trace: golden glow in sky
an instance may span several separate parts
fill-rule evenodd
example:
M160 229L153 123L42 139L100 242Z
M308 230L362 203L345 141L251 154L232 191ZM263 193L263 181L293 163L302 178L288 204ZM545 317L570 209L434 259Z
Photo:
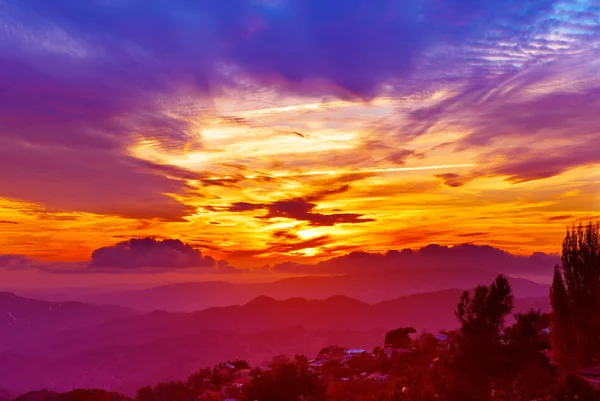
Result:
M598 215L596 193L600 172L593 166L583 166L541 179L519 181L498 173L476 173L510 161L510 155L494 154L494 146L473 149L456 145L470 134L469 127L459 124L432 126L426 134L410 138L383 131L377 125L387 118L402 123L398 105L384 99L355 103L347 101L320 103L308 99L305 103L253 110L238 101L239 112L215 109L190 117L198 128L189 140L194 146L172 149L161 139L141 139L128 148L131 156L159 165L173 166L173 171L164 168L160 173L186 181L186 191L166 194L189 207L189 212L176 221L147 218L133 218L72 210L55 210L24 201L3 199L0 214L2 237L2 248L14 253L47 260L76 261L87 259L92 250L131 237L153 236L180 239L219 259L225 259L238 266L255 266L289 260L315 260L343 254L355 250L373 251L422 246L430 243L451 244L470 242L487 244L518 253L556 252L566 224ZM362 218L347 221L320 223L293 211L266 217L270 204L302 199L313 205L309 213L323 215L354 214ZM239 203L259 204L265 206L247 209L231 207ZM426 103L445 100L444 93L435 93ZM558 139L550 138L537 146L542 149Z
M288 261L313 262L357 251L376 252L429 245L485 244L518 254L557 253L567 225L600 217L600 60L597 24L589 22L599 13L585 1L542 2L522 9L492 1L455 13L442 8L446 2L391 2L375 7L369 2L341 2L334 11L310 1L253 2L220 15L205 2L147 6L143 18L124 21L122 16L138 15L126 2L90 5L95 11L75 18L76 9L41 9L33 15L20 5L0 6L0 43L7 59L0 66L0 269L6 271L37 263L77 269L78 263L89 265L93 251L134 238L178 239L201 252L208 266L224 260L237 267L256 267ZM156 21L161 35L145 21ZM514 21L518 28L507 29L507 21Z

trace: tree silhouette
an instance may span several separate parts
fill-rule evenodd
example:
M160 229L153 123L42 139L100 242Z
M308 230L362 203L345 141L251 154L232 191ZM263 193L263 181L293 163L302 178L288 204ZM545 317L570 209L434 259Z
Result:
M297 356L293 361L288 359L280 358L276 358L271 366L271 370L258 373L253 376L251 382L244 390L244 399L250 401L321 401L325 399L326 384L314 373L308 370L308 360L302 356Z
M384 340L384 344L386 347L401 348L410 348L411 344L410 334L416 333L416 329L412 327L405 327L392 330L387 333Z
M567 371L575 370L592 362L595 356L600 355L600 225L590 222L586 225L574 226L567 230L562 247L561 265L555 267L554 275L550 295L553 312L552 321L554 329L553 336L553 342L556 360L560 367Z
M501 334L506 315L510 313L513 307L514 301L510 284L505 276L499 275L490 286L478 286L473 292L465 291L462 295L456 310L456 314L461 324L461 328L451 360L444 366L445 376L440 379L440 392L444 393L447 399L465 401L483 401L491 399L494 388L494 384L502 381L506 375L506 349Z

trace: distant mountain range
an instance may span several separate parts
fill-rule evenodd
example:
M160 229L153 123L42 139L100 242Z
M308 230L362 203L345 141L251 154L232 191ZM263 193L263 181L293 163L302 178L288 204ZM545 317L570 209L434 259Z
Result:
M160 381L183 378L199 368L232 358L244 358L257 364L277 354L304 354L311 356L324 346L334 344L351 347L369 347L380 345L386 330L409 325L421 330L454 329L458 323L453 313L462 290L451 289L407 296L372 304L341 295L319 300L296 298L280 300L265 296L260 296L243 305L210 308L192 313L180 313L161 311L139 314L129 309L97 306L78 303L65 307L60 304L17 297L13 294L3 294L0 298L0 313L18 316L19 327L36 327L27 336L17 337L10 334L13 326L3 325L0 334L10 340L0 342L0 388L16 392L47 388L64 391L77 387L113 389L130 393L140 386ZM548 296L541 298L517 299L515 311L525 311L531 307L548 309ZM64 308L70 313L55 312Z
M497 273L486 269L466 268L457 267L452 269L426 267L428 268L404 268L400 270L378 270L371 273L359 273L343 275L295 277L267 283L237 284L216 281L208 282L191 282L165 285L144 289L85 294L78 293L71 295L64 293L56 294L45 292L23 292L24 295L53 300L77 300L95 304L117 305L143 311L161 310L187 312L200 310L212 307L246 303L259 296L264 295L280 300L295 297L303 297L309 299L323 299L342 294L371 304L408 295L438 291L454 288L469 289L479 284L492 282ZM548 297L549 286L521 278L510 277L515 297Z
M11 292L0 292L0 350L14 350L17 345L26 344L37 339L41 334L62 331L95 325L112 319L130 317L138 313L131 309L114 306L101 306L88 304L80 302L55 302L43 301L20 297Z
M9 292L0 293L0 388L16 393L45 388L64 391L79 387L115 390L131 394L139 387L157 382L185 378L196 370L229 359L244 358L256 365L278 354L314 356L325 345L369 348L381 344L386 331L403 326L434 332L443 329L455 329L459 325L454 313L462 290L492 282L500 267L511 263L511 271L537 271L547 264L549 256L517 257L485 248L464 246L459 248L428 247L417 252L390 252L384 255L354 253L313 266L289 264L276 267L278 271L307 274L274 282L238 284L217 281L168 284L149 288L105 291L63 288L60 292L44 291L22 291L19 296ZM515 313L532 308L549 311L548 286L521 277L510 278L516 300ZM450 252L453 263L442 263ZM481 265L467 257L474 254ZM323 275L324 270L335 274Z

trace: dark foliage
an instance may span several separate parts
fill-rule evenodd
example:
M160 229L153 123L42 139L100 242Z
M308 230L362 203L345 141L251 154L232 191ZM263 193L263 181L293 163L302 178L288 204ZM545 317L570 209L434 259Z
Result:
M600 225L590 222L586 225L574 226L568 229L562 247L562 265L556 266L550 295L553 311L554 340L555 354L558 363L565 371L574 371L591 363L600 353Z
M279 359L273 362L270 370L257 372L252 378L252 382L244 389L244 399L248 401L286 401L305 400L320 401L325 399L326 384L314 373L308 370L308 362L306 358L298 355L294 360Z
M384 344L386 347L401 348L409 348L411 345L411 341L410 334L416 333L416 329L412 327L405 327L392 330L387 333L384 340Z

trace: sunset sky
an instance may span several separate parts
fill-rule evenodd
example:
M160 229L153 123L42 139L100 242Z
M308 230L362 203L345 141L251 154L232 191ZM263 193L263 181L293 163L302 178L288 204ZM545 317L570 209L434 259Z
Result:
M380 0L225 0L213 1L87 0L0 0L0 271L0 279L22 269L68 271L111 265L121 255L91 253L103 247L125 253L131 238L155 237L144 257L151 261L166 248L174 259L189 251L200 256L197 265L212 265L221 259L240 269L290 261L313 262L357 251L377 252L428 245L484 244L522 255L559 252L565 229L570 223L600 217L600 4L595 0ZM143 266L144 260L127 261L119 267ZM171 245L162 239L179 239L181 244Z

